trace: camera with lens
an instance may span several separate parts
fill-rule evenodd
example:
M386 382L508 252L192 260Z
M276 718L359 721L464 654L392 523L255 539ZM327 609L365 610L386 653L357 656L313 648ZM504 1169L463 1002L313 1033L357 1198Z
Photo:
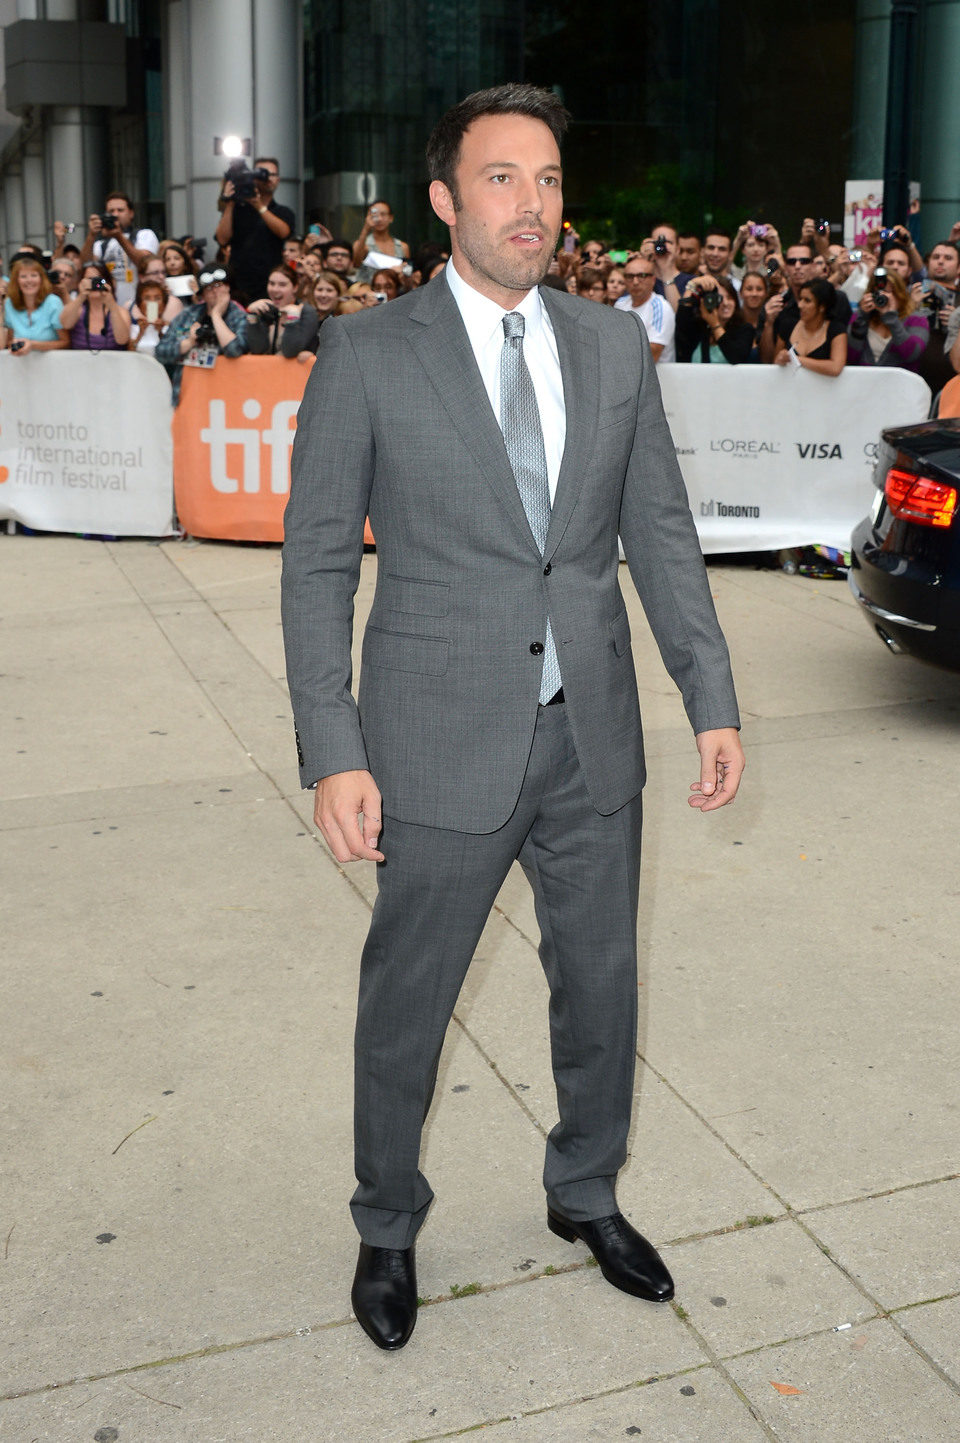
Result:
M720 304L720 291L716 288L710 288L703 292L701 296L703 308L709 312L718 311Z
M654 251L656 255L662 257L668 255L668 243L663 236L658 236L654 242Z
M97 277L91 280L89 288L91 292L102 292L109 291L110 287L109 283L104 277Z
M816 222L816 231L819 236L828 236L830 233L830 223L828 219L824 218L818 218Z
M275 325L279 322L281 315L280 309L271 303L262 308L257 314L260 320L266 325Z
M885 242L898 237L896 228L882 228L879 233L880 242Z
M748 226L748 231L750 236L763 239L768 235L769 228L766 224L750 222Z
M876 300L887 295L886 284L888 273L886 269L881 266L877 266L874 271L871 280L869 289L872 296Z
M116 216L112 214L104 214L99 217L102 229L107 230L112 230L118 228L118 222Z
M268 182L271 178L270 173L263 166L251 170L243 159L237 159L230 164L224 175L224 181L230 181L234 188L234 198L238 201L249 201L256 195L258 183Z
M217 333L212 320L209 316L204 316L198 326L195 341L198 346L218 345Z

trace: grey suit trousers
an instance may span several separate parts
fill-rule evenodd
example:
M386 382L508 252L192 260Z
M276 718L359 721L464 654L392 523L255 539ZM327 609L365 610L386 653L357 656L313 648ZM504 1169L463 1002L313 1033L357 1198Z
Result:
M615 813L601 816L590 803L563 704L540 709L520 796L509 821L491 834L464 833L407 823L385 816L380 844L386 859L378 868L379 893L361 963L355 1066L355 1156L358 1185L350 1205L361 1238L370 1245L404 1249L413 1243L434 1195L419 1167L422 1127L432 1098L443 1040L465 975L494 900L514 860L519 859L532 886L541 934L540 956L550 991L550 1038L560 1119L547 1140L544 1180L548 1201L569 1217L581 1221L615 1212L615 1181L626 1155L635 1070L637 997L636 940L642 806L640 793Z

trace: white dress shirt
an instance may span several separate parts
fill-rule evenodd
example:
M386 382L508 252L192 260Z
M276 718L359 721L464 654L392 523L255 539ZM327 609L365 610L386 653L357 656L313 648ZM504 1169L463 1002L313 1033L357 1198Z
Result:
M554 329L536 286L512 309L524 316L523 353L534 387L543 434L551 505L554 500L565 441L565 409L561 371ZM450 259L446 268L446 279L461 314L493 412L502 428L500 413L500 358L504 340L503 319L508 312L464 281Z

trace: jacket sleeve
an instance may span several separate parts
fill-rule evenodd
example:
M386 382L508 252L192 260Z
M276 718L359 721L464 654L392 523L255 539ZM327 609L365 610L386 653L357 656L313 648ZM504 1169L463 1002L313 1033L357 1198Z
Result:
M317 312L313 306L304 303L300 316L295 322L282 328L280 346L281 353L288 358L294 358L302 351L315 351L318 331Z
M624 483L620 513L620 535L628 566L665 666L678 687L694 732L739 725L739 715L726 644L718 623L700 547L672 437L663 410L659 383L642 326L628 343L636 353L631 368L640 378L636 431Z
M754 339L754 330L750 325L744 324L737 327L732 331L725 331L718 343L720 350L730 364L740 364L749 361Z
M360 365L350 338L348 321L339 320L321 329L317 358L309 376L300 408L292 456L291 494L285 513L281 599L288 682L296 727L302 784L308 788L327 775L369 766L352 689L351 647L355 594L359 580L364 531L375 461L375 441Z

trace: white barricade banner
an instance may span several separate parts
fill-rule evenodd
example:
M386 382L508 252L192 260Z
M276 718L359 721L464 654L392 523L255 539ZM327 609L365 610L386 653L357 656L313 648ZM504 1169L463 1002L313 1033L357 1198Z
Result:
M850 368L833 378L788 366L676 365L657 367L664 403L704 553L770 550L817 543L847 550L853 528L869 511L874 495L872 473L881 429L925 420L932 399L925 381L908 371L882 368Z
M151 357L125 352L49 352L18 357L0 353L0 518L11 518L32 529L123 536L164 536L174 532L170 384L164 369Z

